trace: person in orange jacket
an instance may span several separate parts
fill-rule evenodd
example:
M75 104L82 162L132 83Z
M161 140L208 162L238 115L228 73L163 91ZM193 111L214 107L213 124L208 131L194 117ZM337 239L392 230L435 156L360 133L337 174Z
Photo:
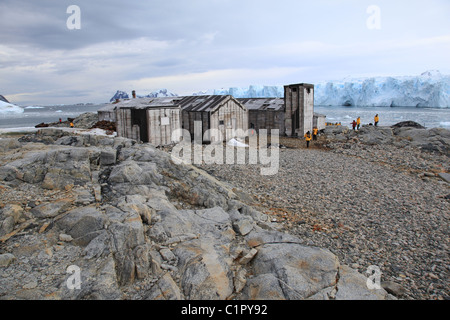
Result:
M313 129L313 140L316 141L317 139L318 133L318 129L319 128L315 127Z
M360 117L358 117L356 121L357 123L357 130L359 130L360 129L361 121Z
M306 145L308 149L309 147L309 145L312 138L311 135L310 131L309 130L304 136L306 141Z
M379 117L377 113L376 116L374 118L375 126L377 126L379 121Z

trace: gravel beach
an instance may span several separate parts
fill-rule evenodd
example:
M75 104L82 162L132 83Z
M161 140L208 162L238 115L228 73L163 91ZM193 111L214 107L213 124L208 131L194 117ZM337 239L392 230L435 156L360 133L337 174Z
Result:
M372 266L380 267L383 286L395 286L396 294L404 299L449 299L449 184L439 177L438 172L449 172L449 160L448 155L424 152L417 148L408 146L399 147L391 144L369 145L353 141L342 143L329 142L325 137L321 137L307 150L303 139L281 138L280 143L288 148L280 148L279 172L272 176L261 176L260 165L199 165L208 173L240 190L243 198L279 224L279 228L302 239L306 245L327 248L339 257L342 262L364 273Z

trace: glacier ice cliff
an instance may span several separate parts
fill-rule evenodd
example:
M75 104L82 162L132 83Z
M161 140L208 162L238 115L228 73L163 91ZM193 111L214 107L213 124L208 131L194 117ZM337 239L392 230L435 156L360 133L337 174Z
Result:
M450 108L450 76L446 75L442 75L439 71L427 71L418 76L384 77L360 78L348 78L336 81L328 81L315 83L315 105L335 106L394 107L398 106L411 107ZM219 89L202 92L206 94L232 95L236 98L284 97L284 86L260 86L252 85L247 88L239 88Z
M380 77L353 79L346 79L339 81L332 81L315 84L315 105L322 105L362 106L397 107L395 106L411 107L450 108L450 76L443 76L437 71L427 71L418 76L388 77Z

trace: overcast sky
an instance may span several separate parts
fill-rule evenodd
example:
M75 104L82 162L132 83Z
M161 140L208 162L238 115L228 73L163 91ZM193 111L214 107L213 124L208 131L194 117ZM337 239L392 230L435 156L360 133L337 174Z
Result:
M314 83L347 77L387 75L418 75L426 70L437 69L446 74L450 74L450 0L316 0L312 1L294 0L127 0L94 1L90 0L0 0L0 92L12 102L21 105L90 102L99 103L108 101L117 89L130 93L134 90L143 95L162 88L184 96L202 90L235 87L246 87L251 84L268 85L280 85L303 82ZM79 20L74 11L66 12L70 4L80 7ZM69 29L68 21L70 26L80 21L80 29Z

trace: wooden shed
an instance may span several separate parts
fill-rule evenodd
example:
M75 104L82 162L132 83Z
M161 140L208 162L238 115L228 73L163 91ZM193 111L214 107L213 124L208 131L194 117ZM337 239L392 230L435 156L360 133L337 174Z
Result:
M107 105L101 108L97 111L98 117L98 121L105 121L116 122L116 105L114 104L107 104Z
M249 129L254 129L258 134L260 129L268 129L266 130L278 129L281 135L285 134L285 107L284 99L280 98L242 98L237 100L247 108L249 113L248 118L249 120L248 125Z
M314 113L313 120L313 127L317 127L319 131L324 130L326 127L326 116L322 114L316 113Z
M182 110L182 127L191 133L191 137L197 141L201 141L218 142L216 137L211 135L211 129L215 129L219 131L224 141L228 141L233 138L237 137L239 138L244 137L248 129L248 110L238 101L230 95L207 95L205 96L187 96L174 99L175 103L179 104ZM194 133L198 135L194 137ZM202 137L199 136L200 132Z
M181 128L181 109L179 105L174 103L173 98L139 98L135 99L125 100L120 102L115 105L116 113L116 124L118 136L124 137L150 143L155 146L163 146L178 142L178 138L173 139L172 135L173 131Z

